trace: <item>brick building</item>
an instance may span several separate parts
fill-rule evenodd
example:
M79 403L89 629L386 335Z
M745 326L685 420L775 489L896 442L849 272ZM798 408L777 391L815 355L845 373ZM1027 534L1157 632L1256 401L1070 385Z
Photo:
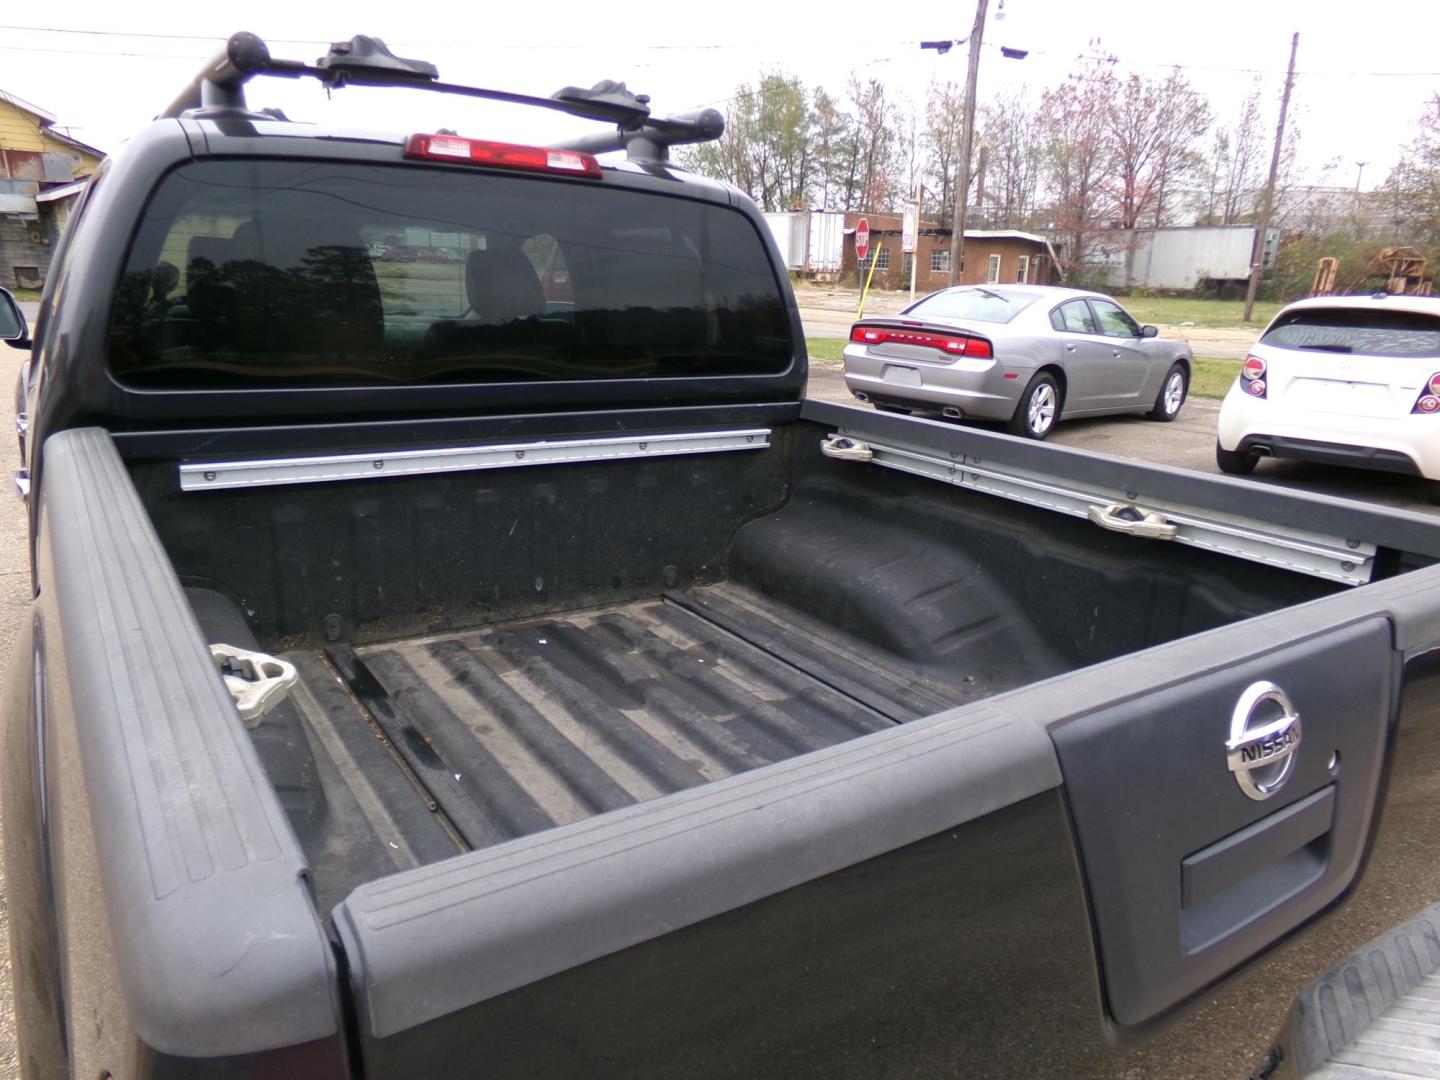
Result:
M85 178L92 174L105 154L54 129L55 116L0 89L0 286L11 288L41 288L54 251Z
M1058 282L1055 251L1043 236L1012 230L966 230L963 261L958 284L1013 283L1053 284ZM858 271L853 233L861 216L867 219L870 230L870 247L865 266L866 271L872 258L877 262L870 288L889 290L908 288L911 254L902 252L902 219L899 215L845 213L846 232L842 262L842 276L854 278ZM952 229L929 222L921 222L914 255L917 264L916 293L922 295L948 286Z

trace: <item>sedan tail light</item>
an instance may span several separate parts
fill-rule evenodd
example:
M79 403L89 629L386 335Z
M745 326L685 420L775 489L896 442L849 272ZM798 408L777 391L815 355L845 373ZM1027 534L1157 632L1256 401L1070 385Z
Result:
M1261 357L1249 354L1242 365L1240 382L1243 390L1250 396L1258 398L1267 398L1267 384L1265 378L1268 368L1267 362Z
M1412 413L1429 414L1440 412L1440 371L1430 377L1424 389L1412 408Z
M980 359L993 359L993 350L991 342L984 338L967 335L857 324L851 328L850 341L867 345L890 343L913 345L932 348L949 355Z

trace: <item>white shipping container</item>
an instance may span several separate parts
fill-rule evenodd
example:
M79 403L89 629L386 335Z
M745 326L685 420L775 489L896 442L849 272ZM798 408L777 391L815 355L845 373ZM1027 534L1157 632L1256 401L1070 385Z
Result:
M1193 290L1203 281L1238 281L1247 279L1256 230L1251 226L1192 226L1142 230L1136 239L1133 256L1127 256L1125 234L1116 234L1102 250L1098 248L1086 261L1091 266L1105 269L1107 282L1114 287L1137 286L1170 290ZM1279 230L1270 229L1261 264L1268 269L1273 262Z
M806 212L765 212L764 217L788 269L794 271L805 270L808 253L809 216Z
M838 274L841 268L845 231L845 215L841 212L814 211L809 214L808 268L811 272Z

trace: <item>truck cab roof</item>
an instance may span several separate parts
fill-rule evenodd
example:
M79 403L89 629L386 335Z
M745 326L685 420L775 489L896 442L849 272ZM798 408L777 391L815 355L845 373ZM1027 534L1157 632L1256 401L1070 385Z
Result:
M758 209L742 193L669 164L666 141L697 141L719 130L713 117L654 120L624 103L644 100L603 83L592 91L557 91L560 111L628 117L614 127L552 147L517 147L443 133L372 132L290 121L199 93L198 107L170 108L102 165L77 208L37 321L32 423L43 432L97 421L115 431L267 424L333 425L396 417L408 419L665 408L696 413L742 405L798 409L805 378L804 336L787 278ZM434 87L549 107L555 102L492 91ZM600 163L592 154L624 150L625 156ZM580 161L581 173L554 164Z

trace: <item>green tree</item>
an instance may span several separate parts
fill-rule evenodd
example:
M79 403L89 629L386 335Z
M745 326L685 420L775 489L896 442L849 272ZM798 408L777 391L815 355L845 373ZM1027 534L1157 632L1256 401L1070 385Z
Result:
M742 189L767 211L802 208L808 205L816 176L815 118L809 105L809 93L800 78L774 73L762 75L757 85L740 85L726 110L726 130L721 139L700 145L680 157L680 162L695 171L724 180Z

